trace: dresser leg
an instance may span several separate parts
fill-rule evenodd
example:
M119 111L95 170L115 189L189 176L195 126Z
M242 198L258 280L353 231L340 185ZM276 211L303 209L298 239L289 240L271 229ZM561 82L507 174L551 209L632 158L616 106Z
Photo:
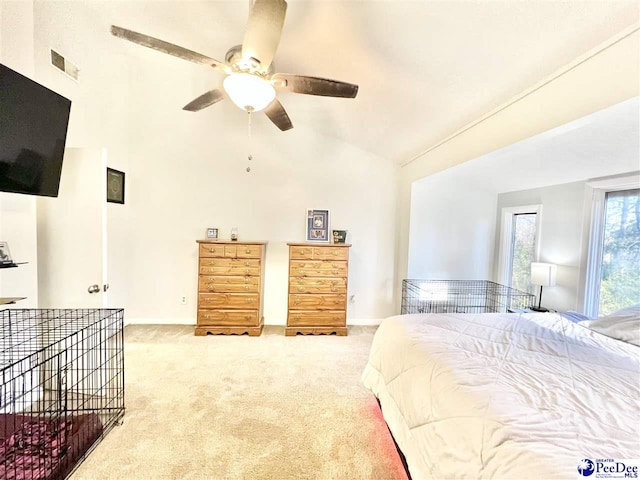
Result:
M347 327L293 327L287 326L285 329L285 336L294 336L299 333L305 335L329 335L334 334L338 336L347 336L348 332Z

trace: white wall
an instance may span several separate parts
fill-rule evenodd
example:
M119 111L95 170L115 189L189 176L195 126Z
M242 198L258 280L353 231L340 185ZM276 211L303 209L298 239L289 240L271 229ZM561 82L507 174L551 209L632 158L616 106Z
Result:
M481 156L607 107L639 95L640 87L638 80L640 73L640 36L636 26L634 31L628 32L587 54L504 105L490 112L481 119L451 135L448 139L428 149L425 153L401 167L398 182L396 265L396 273L394 278L396 306L399 310L401 280L407 277L409 266L410 223L412 206L411 191L413 182L438 172Z
M130 238L126 247L131 254L127 270L129 319L193 323L196 313L197 266L197 239L203 239L206 227L218 227L221 238L229 238L231 227L238 227L240 240L266 240L265 303L265 323L282 324L286 321L288 256L287 242L304 240L306 208L325 208L330 210L331 228L348 229L351 244L349 294L355 298L348 311L348 321L352 323L381 318L391 313L394 233L395 169L389 162L334 139L321 136L302 125L285 134L271 131L274 127L261 117L255 117L252 138L252 172L246 173L246 130L225 128L224 122L214 121L220 112L209 112L198 115L176 111L175 107L159 109L146 102L143 89L148 88L150 79L137 75L131 89L139 93L137 100L140 112L130 125L139 135L131 139L127 177ZM243 115L228 104L226 115ZM187 295L188 305L179 305L181 295Z
M412 183L408 263L407 278L447 280L491 280L494 242L495 208L496 196L495 192L485 190L482 184L470 182L461 178L455 167L448 170L417 181Z
M37 268L36 203L34 197L20 194L0 193L0 240L8 241L14 262L29 262L16 268L0 270L0 297L28 297L17 305L22 308L34 308L38 303ZM0 2L0 63L28 76L33 76L33 4L30 0L20 2Z
M577 310L581 258L583 246L582 244L584 196L586 181L570 183L514 192L498 194L497 213L499 219L503 208L539 204L543 206L540 215L540 247L538 261L557 264L557 285L543 289L543 303L545 307L558 310ZM499 253L500 224L496 222L495 265L497 270Z
M228 237L231 227L238 227L241 239L268 240L265 281L265 323L284 324L286 317L288 254L286 242L304 240L304 217L307 208L329 208L332 227L348 230L351 249L349 283L349 322L369 322L392 313L392 291L396 168L380 157L319 133L301 122L290 132L281 133L262 115L254 116L251 143L254 160L251 174L245 171L248 142L245 114L228 101L196 114L180 110L185 103L211 88L211 71L151 51L141 56L140 61L129 63L110 53L106 43L123 41L108 35L108 25L99 24L90 7L79 2L39 2L35 9L35 60L39 81L73 100L67 145L76 148L107 148L109 166L126 172L126 204L107 204L107 230L109 306L124 307L128 321L194 323L196 318L197 240L203 238L206 227L218 227L222 238ZM80 81L75 83L48 66L48 48L56 49L80 67ZM104 45L84 56L78 42L91 29L104 29ZM187 295L187 305L180 305L180 296ZM74 269L71 263L60 268Z

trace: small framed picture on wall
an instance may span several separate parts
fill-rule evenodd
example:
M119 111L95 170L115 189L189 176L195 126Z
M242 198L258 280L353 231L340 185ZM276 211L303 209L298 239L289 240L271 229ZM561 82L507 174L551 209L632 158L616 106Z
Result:
M107 202L122 204L125 204L125 173L111 168L107 168Z
M312 242L330 242L329 231L329 210L313 209L307 209L306 222L306 240Z

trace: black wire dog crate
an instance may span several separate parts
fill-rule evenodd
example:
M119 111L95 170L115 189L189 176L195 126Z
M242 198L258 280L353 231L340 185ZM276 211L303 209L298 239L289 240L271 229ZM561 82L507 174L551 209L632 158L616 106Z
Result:
M490 281L482 280L428 280L406 279L403 282L401 314L424 313L481 313L506 312L510 310L523 309L529 307L535 303L535 295Z
M66 478L105 434L124 417L124 340L123 323L124 311L120 309L10 309L0 311L2 326L0 334L0 479L15 480L49 480Z

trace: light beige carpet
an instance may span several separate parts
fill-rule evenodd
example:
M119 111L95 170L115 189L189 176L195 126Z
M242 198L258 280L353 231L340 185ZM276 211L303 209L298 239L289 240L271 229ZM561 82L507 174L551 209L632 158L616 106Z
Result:
M72 476L72 480L89 479L293 479L355 479L406 480L406 475L373 396L361 385L360 376L366 362L375 327L350 327L349 337L307 336L285 337L283 327L266 327L261 337L235 336L194 337L192 326L148 326L138 325L125 328L125 357L126 413L123 424L110 432Z

